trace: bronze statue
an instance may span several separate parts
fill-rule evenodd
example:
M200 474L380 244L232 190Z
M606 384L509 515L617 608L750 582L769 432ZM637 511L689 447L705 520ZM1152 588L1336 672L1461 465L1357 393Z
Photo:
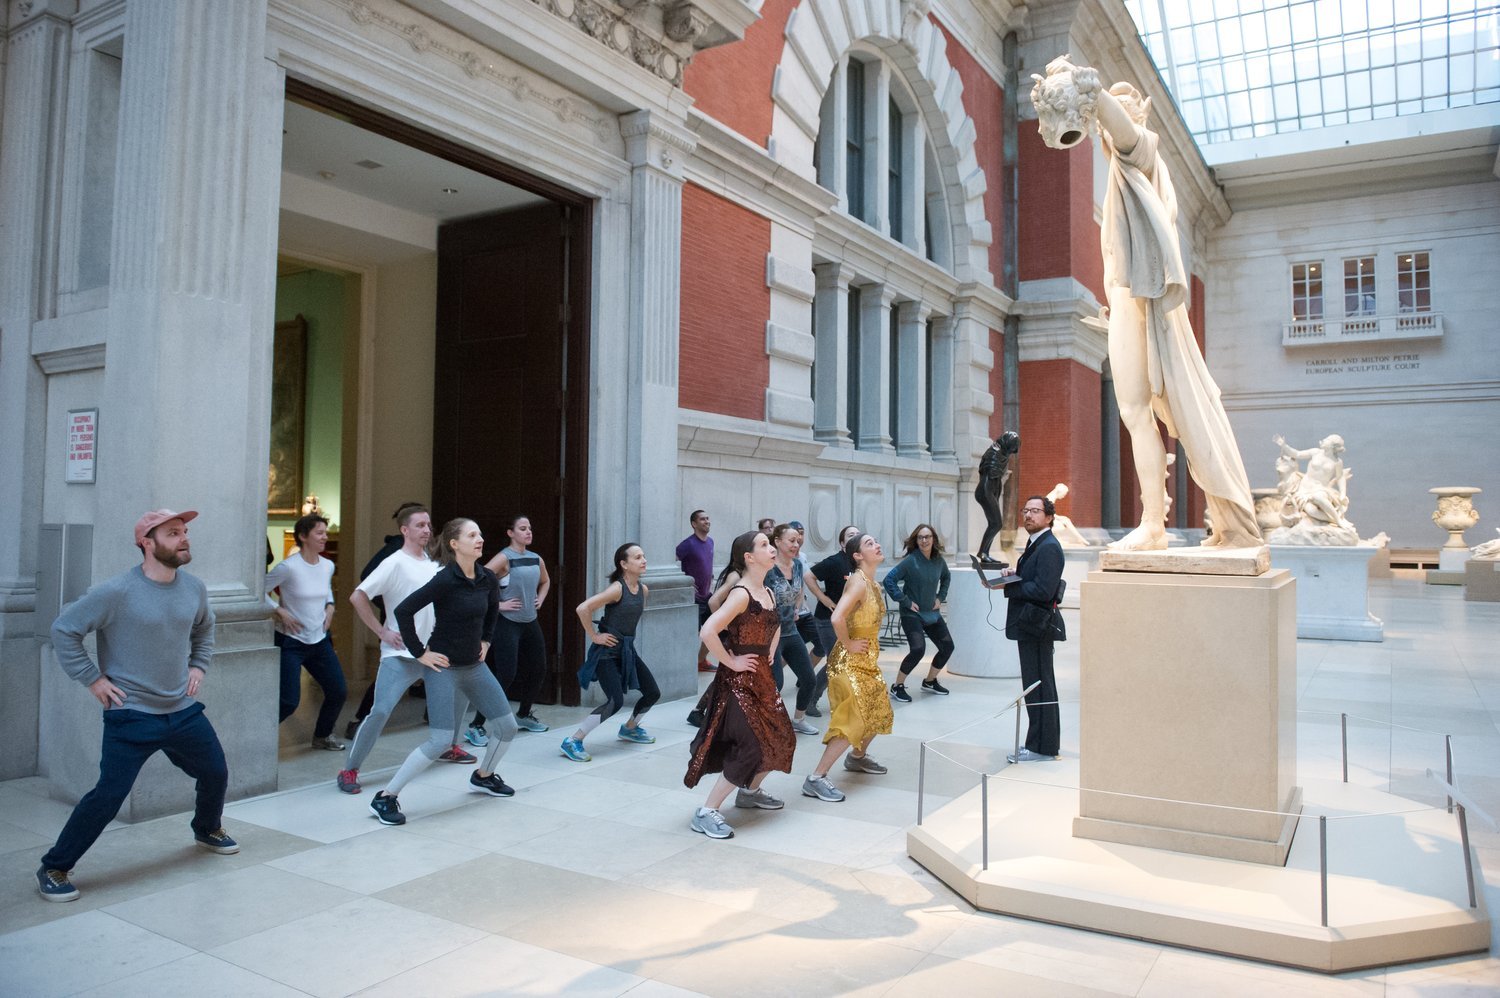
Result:
M977 558L983 565L1004 567L1008 563L990 556L991 545L1003 527L1002 501L1005 487L1011 475L1009 464L1011 456L1019 452L1020 442L1019 435L1013 431L1006 431L989 447L980 460L974 497L984 512L987 524L977 552Z

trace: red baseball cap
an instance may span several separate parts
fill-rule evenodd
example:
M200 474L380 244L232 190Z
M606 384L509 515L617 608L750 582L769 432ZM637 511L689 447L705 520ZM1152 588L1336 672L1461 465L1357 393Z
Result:
M199 515L197 511L187 510L178 512L163 508L147 512L137 521L134 530L135 545L141 546L147 534L157 526L172 519L181 519L185 524Z

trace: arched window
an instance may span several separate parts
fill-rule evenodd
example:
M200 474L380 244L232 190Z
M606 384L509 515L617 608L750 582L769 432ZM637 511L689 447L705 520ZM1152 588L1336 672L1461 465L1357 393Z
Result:
M835 213L819 222L813 252L817 282L812 325L816 352L813 375L815 436L830 445L953 461L953 368L952 235L938 157L919 102L897 68L876 48L855 47L837 62L822 101L814 156L818 182L839 197Z

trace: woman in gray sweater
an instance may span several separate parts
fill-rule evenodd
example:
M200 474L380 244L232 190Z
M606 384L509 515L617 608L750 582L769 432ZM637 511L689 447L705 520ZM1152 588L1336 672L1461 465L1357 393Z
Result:
M883 583L884 589L898 609L910 650L899 667L898 679L890 688L890 697L901 702L912 702L906 687L907 678L926 653L926 638L931 638L938 650L921 685L926 692L947 696L949 690L940 684L937 678L954 651L954 644L939 607L946 599L950 582L950 570L943 556L944 549L933 527L924 523L917 526L905 542L905 555L902 561L888 573Z

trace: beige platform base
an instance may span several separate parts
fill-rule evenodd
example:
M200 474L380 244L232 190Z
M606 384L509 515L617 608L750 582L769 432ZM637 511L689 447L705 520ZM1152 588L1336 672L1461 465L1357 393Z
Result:
M1149 572L1195 575L1256 576L1265 572L1270 566L1270 552L1266 545L1253 548L1238 548L1196 547L1151 551L1103 551L1098 566L1107 571Z
M1461 586L1465 585L1466 575L1463 570L1439 570L1435 569L1426 571L1425 576L1425 582L1429 585L1438 585Z
M1081 586L1086 607L1081 626L1080 807L1072 831L1077 835L1244 861L1281 864L1297 821L1295 696L1297 615L1294 578L1283 568L1256 577L1096 571Z
M1304 817L1283 868L1071 837L1069 829L1076 810L1076 761L1011 766L990 782L989 867L981 870L980 795L977 788L930 815L906 836L909 855L979 909L1141 939L1331 973L1488 950L1491 922L1480 890L1477 909L1469 907L1456 819L1441 811L1329 821L1329 926L1321 926L1317 819ZM1403 812L1418 805L1377 791L1334 782L1305 782L1307 813ZM1475 877L1483 879L1475 856Z
M1465 564L1466 593L1464 598L1469 601L1481 601L1500 602L1500 560L1475 558Z

